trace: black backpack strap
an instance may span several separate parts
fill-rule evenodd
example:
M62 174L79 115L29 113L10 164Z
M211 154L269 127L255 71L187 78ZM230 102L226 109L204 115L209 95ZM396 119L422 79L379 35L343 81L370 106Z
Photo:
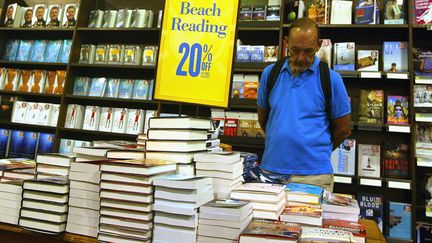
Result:
M325 99L325 109L328 117L331 122L331 103L332 93L330 75L330 71L327 63L320 61L319 65L320 77L321 84Z
M270 111L270 102L269 104L270 93L273 88L275 85L278 78L280 72L283 66L287 60L287 57L280 59L276 62L271 71L268 78L267 83L267 103Z

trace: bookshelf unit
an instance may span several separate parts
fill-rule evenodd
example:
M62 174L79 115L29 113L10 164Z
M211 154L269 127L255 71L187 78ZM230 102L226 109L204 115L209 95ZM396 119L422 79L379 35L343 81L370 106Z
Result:
M40 2L77 3L81 4L75 28L65 29L25 29L0 27L0 57L2 57L7 39L72 39L72 47L68 63L17 62L0 60L0 67L25 69L66 70L65 92L61 95L26 93L14 91L0 91L1 96L16 96L23 100L61 104L57 127L50 127L13 123L8 120L0 120L0 127L2 128L54 133L56 135L54 149L58 151L61 139L99 140L118 139L135 141L136 135L103 132L72 129L64 127L68 104L93 105L108 107L125 107L133 109L156 110L160 113L174 113L208 117L210 113L209 107L160 101L77 96L73 94L74 79L81 76L91 77L146 79L154 79L156 74L156 66L139 66L86 64L78 63L81 44L122 44L159 45L161 32L156 26L158 11L164 8L164 0L123 0L64 0L48 1L0 0L3 7L0 22L2 27L7 5L17 3L23 6L32 6ZM381 144L387 141L392 141L411 144L409 161L410 179L401 181L382 177L375 179L382 184L378 186L366 185L362 179L371 179L356 176L336 179L335 191L355 194L359 191L370 192L383 195L385 201L395 201L411 203L413 211L413 235L415 243L415 223L419 220L432 222L430 218L424 217L424 200L429 197L424 189L424 177L426 173L432 173L432 168L417 167L415 157L415 129L413 99L412 93L414 81L411 47L430 47L432 32L426 30L426 26L416 25L409 19L409 24L397 25L320 25L320 38L330 38L332 43L354 41L357 49L367 47L375 48L380 51L380 70L382 70L382 48L384 41L408 41L409 73L408 78L392 78L382 71L377 78L365 77L358 71L340 71L352 101L352 112L353 128L351 137L364 144ZM383 89L386 94L395 94L409 96L410 109L410 133L391 132L388 125L371 128L358 126L359 96L359 89ZM129 28L125 29L105 28L87 28L90 11L96 9L119 9L124 8L145 8L153 10L155 14L155 20L152 28ZM247 45L279 45L278 57L282 58L283 48L283 39L287 34L290 26L284 18L288 0L282 0L281 21L261 21L239 22L237 37ZM221 136L221 142L233 145L233 149L254 152L261 156L264 148L264 138L256 138ZM233 73L260 74L270 63L233 63ZM256 112L256 100L231 98L229 110ZM405 16L412 12L413 0L406 2Z

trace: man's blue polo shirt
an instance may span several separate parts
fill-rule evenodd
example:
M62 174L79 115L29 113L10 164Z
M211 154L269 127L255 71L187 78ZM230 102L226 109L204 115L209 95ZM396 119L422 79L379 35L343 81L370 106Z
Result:
M266 127L265 149L262 161L261 168L268 171L276 173L294 175L328 174L333 172L330 160L332 149L332 143L325 106L325 99L320 81L319 58L315 57L313 64L305 71L294 78L287 60L282 68L277 81L271 92L269 103L271 107ZM330 69L332 93L331 105L332 119L340 118L351 113L351 109L346 89L339 74ZM264 109L269 109L267 101L267 80L273 66L272 64L264 69L259 85L258 98L258 105Z

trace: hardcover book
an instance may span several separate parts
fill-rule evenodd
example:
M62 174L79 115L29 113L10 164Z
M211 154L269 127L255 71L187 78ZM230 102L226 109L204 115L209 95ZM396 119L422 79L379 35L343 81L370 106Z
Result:
M388 207L389 212L388 217L387 232L387 236L393 238L407 240L412 240L412 208L410 204L395 202L388 202Z
M432 107L432 100L429 99L429 98L432 94L432 85L415 85L413 86L414 100L414 107Z
M36 118L36 124L39 125L48 126L50 122L51 117L52 105L53 104L45 103L39 103L38 108L38 110Z
M335 150L332 152L331 157L331 161L333 169L334 174L354 176L355 174L355 164L356 140L354 139L345 139L343 143Z
M133 90L134 80L128 79L121 79L120 81L118 94L118 98L129 99L131 99Z
M63 9L61 4L52 4L48 6L48 9L46 25L47 28L56 28L60 27L61 23L62 13L63 15Z
M57 70L56 73L55 83L54 87L53 94L62 94L64 89L64 85L66 77L66 71L64 70Z
M301 228L298 224L279 221L268 220L262 219L254 219L240 235L240 242L246 241L249 242L258 242L263 239L268 238L272 238L283 239L287 241L291 241L296 242L299 240L300 236Z
M20 70L16 69L8 69L5 71L7 71L6 75L3 89L6 91L16 91L18 87L19 80L21 72Z
M358 147L358 176L373 177L380 177L381 173L380 172L380 145L359 144Z
M33 13L33 7L22 7L22 16L20 26L22 28L28 28L32 27Z
M242 74L234 74L233 79L231 97L234 98L243 98L244 92L244 75Z
M55 87L54 89L57 74L56 71L48 71L47 74L47 78L45 83L44 92L44 93L49 94L53 94Z
M357 55L357 70L362 71L379 71L379 51L377 50L358 50Z
M134 99L138 99L145 100L148 98L148 94L150 82L149 80L135 80L134 83L133 94L132 98Z
M101 110L101 115L99 127L99 131L110 132L112 131L114 116L112 107L103 107Z
M264 51L265 47L263 46L251 46L251 51L250 49L251 54L250 58L250 62L264 62Z
M143 130L144 122L145 111L140 109L129 109L128 112L127 120L127 124L126 133L131 134L137 134L142 133Z
M265 46L264 53L264 62L275 62L277 61L278 53L278 46Z
M60 111L60 104L51 104L51 113L50 120L48 126L56 127L58 122L58 119Z
M22 144L21 157L32 159L34 159L37 147L38 137L39 134L36 132L25 132Z
M414 72L417 77L424 77L429 78L427 77L432 77L432 50L429 48L413 48L412 53L413 51L413 62Z
M32 78L31 71L29 70L22 70L18 86L18 91L21 92L29 92L32 85Z
M390 124L394 124L407 125L409 121L408 122L409 116L409 112L408 97L406 96L396 96L390 95L388 96L387 97L387 123Z
M280 21L280 15L281 9L280 2L276 1L276 4L272 3L269 0L269 6L267 7L266 20L267 21Z
M25 122L27 110L28 102L22 101L15 101L12 114L11 121L17 123L23 123Z
M239 21L251 21L252 19L252 14L253 10L251 5L240 6L239 19Z
M360 218L369 219L373 220L377 223L382 233L383 231L383 197L380 195L365 193L358 193L357 196L357 200L359 204L360 210Z
M267 6L265 5L254 5L253 8L252 16L252 20L257 21L262 21L266 20L266 12Z
M360 90L359 118L359 123L379 124L383 123L384 99L384 90Z
M405 6L404 8L405 2L402 0L397 1L393 0L384 0L384 24L405 24L405 16L404 11L405 13Z
M62 26L65 28L72 28L76 26L78 13L79 9L79 4L65 4L64 7L63 15L62 20Z
M335 43L334 46L334 56L333 60L334 66L334 70L344 70L351 71L355 70L355 43L353 42L346 42L342 43Z
M409 179L409 161L408 146L407 144L391 143L384 143L383 151L384 176L388 178Z
M97 45L95 51L95 56L94 63L97 64L105 64L107 63L107 59L108 47L107 45Z
M119 89L120 79L108 78L106 81L105 89L103 98L104 97L107 98L116 98L118 97L118 93Z
M332 55L332 44L330 39L320 39L319 42L319 49L317 53L317 55L320 59L323 62L327 63L329 67L330 68L332 64L331 53Z
M33 43L32 50L30 56L30 61L35 62L39 62L43 60L45 51L48 41L46 40L34 40Z
M101 112L101 108L97 106L86 106L85 114L84 118L83 129L86 130L90 130L97 131L99 126L100 116Z
M39 136L39 140L38 144L37 151L38 154L45 153L51 153L53 152L54 144L54 139L55 135L54 134L40 133Z
M94 58L96 50L96 46L94 45L88 44L84 44L81 46L80 53L79 63L91 64L94 62Z
M10 135L11 131L7 129L0 129L0 158L5 158L7 154L7 150L8 148Z
M6 27L10 27L16 28L20 26L21 16L23 13L22 7L20 6L16 3L15 3L7 6L5 19L4 22L4 26Z
M93 78L91 82L91 83L89 91L88 96L99 97L103 97L106 85L106 78Z
M74 84L73 95L84 96L86 96L88 93L91 81L91 79L87 77L76 77L75 80Z
M65 128L73 128L80 129L82 128L84 113L85 109L84 106L79 105L75 104L69 104L68 107L67 111L65 124Z
M46 24L47 6L44 4L36 4L33 9L32 27L35 28L43 28L47 25Z
M376 0L372 1L365 2L360 0L356 0L355 3L355 7L354 14L355 24L378 24L380 23L379 18L379 11L378 14L377 16L377 10L378 8Z
M352 24L352 6L353 2L351 1L339 0L335 0L331 2L331 7L330 24Z
M61 63L68 63L69 59L70 51L71 53L72 40L63 40L62 46L58 62Z
M394 41L390 42L384 42L383 47L383 71L388 72L407 72L408 70L408 44L407 42L397 41Z
M44 62L56 62L58 61L61 48L62 44L62 40L51 40L49 41L48 42L47 47L46 47L44 55Z
M30 52L32 48L33 42L33 40L21 40L19 44L19 46L16 57L15 61L28 61L30 56Z

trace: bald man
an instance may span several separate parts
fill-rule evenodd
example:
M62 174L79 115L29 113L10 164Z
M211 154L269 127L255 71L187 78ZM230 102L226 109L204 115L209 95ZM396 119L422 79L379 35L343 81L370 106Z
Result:
M274 64L265 68L261 77L258 98L258 112L259 122L266 134L265 148L259 173L281 183L296 182L317 185L331 191L333 190L333 171L330 159L332 151L340 145L350 134L350 117L351 111L349 99L341 76L330 69L331 96L330 103L330 115L326 109L326 102L320 79L319 58L315 55L318 50L319 30L315 22L307 18L302 18L292 22L288 35L288 57L281 69L272 91L267 95L267 84L269 76Z

